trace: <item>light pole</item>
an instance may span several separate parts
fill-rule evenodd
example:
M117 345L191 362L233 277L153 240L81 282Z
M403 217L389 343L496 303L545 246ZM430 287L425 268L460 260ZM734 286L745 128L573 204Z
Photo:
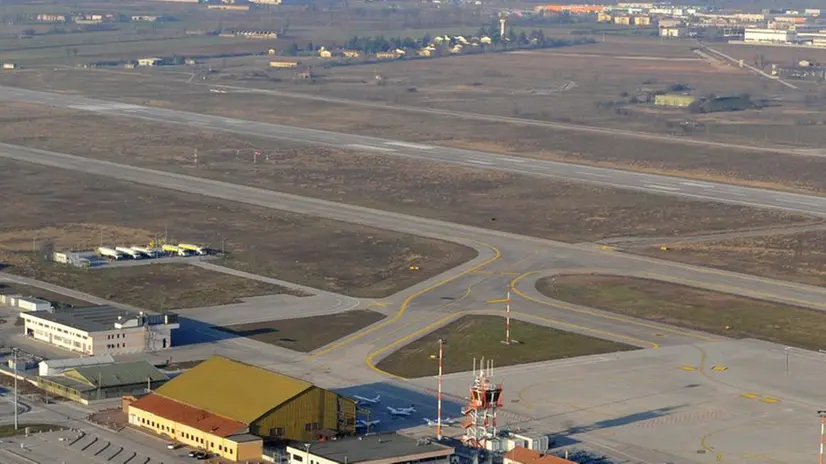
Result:
M311 448L311 443L304 443L305 451L306 455L305 459L305 463L309 463L310 461L309 454L310 446Z
M819 460L819 464L823 464L824 460L824 444L826 441L826 410L819 410L818 413L821 419L821 434L820 439Z
M14 369L14 431L18 430L18 377L17 373L18 355L18 348L12 348L13 355Z

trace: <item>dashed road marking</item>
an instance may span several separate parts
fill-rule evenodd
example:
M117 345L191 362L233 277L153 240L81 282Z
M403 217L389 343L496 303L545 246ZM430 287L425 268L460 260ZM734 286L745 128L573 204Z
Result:
M685 371L691 372L692 371L696 371L697 369L696 367L692 366L684 365L686 366L682 366L678 369Z
M471 163L483 165L493 165L493 163L491 162L479 160L471 159L466 160L466 161Z
M760 395L753 393L742 393L740 396L747 399L756 399L760 397Z
M720 365L714 365L711 369L712 371L719 372L724 372L728 369L726 366Z

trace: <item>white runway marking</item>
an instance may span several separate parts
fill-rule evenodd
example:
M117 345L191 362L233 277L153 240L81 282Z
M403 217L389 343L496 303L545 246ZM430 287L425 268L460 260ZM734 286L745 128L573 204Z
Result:
M386 145L390 145L395 146L407 148L425 150L430 150L434 148L433 146L416 144L415 143L401 142L385 142Z
M644 187L669 191L677 191L681 189L673 187L672 187L655 184L643 184Z
M388 148L367 145L357 144L349 144L346 146L353 149L370 150L374 151L391 152L395 152L396 150Z
M692 182L681 182L682 185L694 187L709 188L714 188L714 186L709 184L705 184Z
M518 163L525 163L526 161L521 159L505 158L501 158L504 160L509 162Z
M470 159L466 160L466 161L471 163L483 165L493 165L493 163L485 161Z

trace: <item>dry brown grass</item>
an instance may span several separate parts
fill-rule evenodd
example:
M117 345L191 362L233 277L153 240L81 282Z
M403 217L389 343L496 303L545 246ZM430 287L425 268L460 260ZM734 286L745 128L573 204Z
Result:
M475 251L460 245L257 207L116 181L85 174L2 160L0 164L0 183L3 187L4 201L0 201L0 217L6 218L0 230L17 250L24 238L30 240L32 231L50 231L83 218L108 227L110 232L123 231L125 235L111 235L114 241L168 235L170 241L189 241L219 248L223 236L229 255L222 263L228 266L326 290L366 297L384 297L475 257ZM0 249L0 260L10 265L8 271L15 272L15 266L25 269L32 264L30 251L16 251ZM85 243L70 243L91 235L93 247L99 243L94 233L84 233L62 239L70 247L85 247ZM422 270L413 274L408 270L412 259Z
M717 241L697 243L671 243L667 252L652 248L632 249L633 252L687 263L723 269L813 285L826 286L826 231L810 231L801 233L739 238Z
M736 206L688 201L673 197L553 181L488 170L406 160L402 158L373 154L361 154L335 149L283 143L276 141L160 124L126 118L109 118L82 112L15 103L0 130L0 141L206 177L292 193L528 235L574 242L595 240L615 236L656 236L700 233L775 224L806 222L805 217ZM251 161L254 147L266 153L254 166ZM197 148L200 166L193 166L193 153ZM97 237L91 232L92 243L98 243Z
M565 275L542 279L537 282L537 289L549 297L624 315L721 335L734 338L755 338L791 346L817 350L826 347L826 314L822 311L780 304L659 281L638 278L604 275Z
M17 74L0 75L0 81L31 88L70 92L85 91L108 99L295 125L464 147L475 147L533 157L779 189L822 193L825 181L818 174L826 164L826 158L735 152L718 148L679 145L662 141L641 140L431 115L408 113L389 109L363 108L346 104L249 94L213 94L205 87L184 84L177 75L151 75L99 72L72 72L50 73L37 71L22 76ZM411 73L409 79L426 79L425 85L415 93L406 92L407 84L383 87L342 78L335 83L298 86L284 84L275 88L296 92L311 92L319 96L342 96L424 107L431 106L511 116L514 109L518 109L521 116L540 119L528 105L543 105L539 112L558 111L559 116L548 115L550 119L576 118L576 114L591 114L588 124L622 125L629 129L648 131L657 125L648 119L622 118L596 110L592 101L608 97L619 98L620 85L638 87L641 74L634 77L636 60L616 60L622 72L595 69L594 74L618 81L605 82L601 77L587 85L581 84L566 94L549 97L515 94L506 87L512 74L493 70L477 70L476 76L485 83L480 86L469 85L463 80L445 82L457 73L466 73L455 63L466 63L470 60L525 60L525 55L492 55L421 62L391 63ZM802 118L820 118L818 107L808 108L784 102L781 107L701 117L712 124L708 134L712 140L750 144L796 139L819 146L824 142L819 126L789 126ZM696 71L704 77L696 82L712 82L721 88L717 93L738 89L758 95L762 82L753 83L748 75L736 75L729 79L706 78L707 71ZM534 76L530 86L546 81L537 77L540 70L529 55L524 76ZM336 68L335 73L374 73L365 67ZM682 122L688 115L671 112L669 117ZM477 107L467 108L458 105L457 100ZM442 102L419 101L430 96ZM700 138L707 138L705 129L698 129ZM666 82L680 72L657 80ZM582 66L600 60L588 59ZM405 67L423 66L417 71Z

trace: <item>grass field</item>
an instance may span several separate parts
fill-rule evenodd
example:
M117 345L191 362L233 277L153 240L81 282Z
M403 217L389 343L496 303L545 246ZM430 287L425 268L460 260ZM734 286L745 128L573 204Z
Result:
M25 434L26 429L28 429L30 433L36 433L44 431L51 431L62 430L65 428L59 425L35 423L31 424L19 423L16 431L13 424L0 425L0 437L11 437L17 435Z
M703 266L707 266L777 279L794 281L811 285L826 286L826 231L811 231L800 233L738 238L697 243L669 243L667 252L654 248L637 248L628 250L634 253L646 255Z
M246 324L222 327L218 329L240 336L301 352L310 352L335 341L381 320L386 317L379 313L367 310L353 310L345 312L329 315Z
M615 236L651 236L691 234L808 221L806 217L747 207L682 200L674 197L568 183L501 172L409 160L403 158L303 145L160 124L125 118L109 118L78 111L57 109L25 104L11 104L8 115L0 126L0 141L249 185L297 194L516 233L572 242L590 241ZM266 154L254 166L250 160L255 148ZM192 161L195 148L198 152L199 166L195 168Z
M113 301L155 311L222 305L241 302L243 298L265 295L287 293L302 297L303 293L266 283L216 272L184 264L157 264L99 269L82 269L55 263L37 261L18 255L11 271L17 274L56 284Z
M791 346L816 350L826 348L826 312L748 298L669 283L645 279L603 275L564 275L537 281L537 289L546 296L615 313L734 338L754 338Z
M32 240L41 245L52 241L57 250L92 248L100 243L141 244L166 234L171 242L187 241L219 248L223 238L228 255L220 264L317 288L364 297L383 297L452 268L474 257L475 250L450 243L279 211L96 177L80 173L2 160L0 164L0 183L5 191L0 206L0 216L5 218L0 229L0 260L9 264L8 272L30 265ZM421 270L412 273L409 269L411 261L417 263ZM90 270L89 276L107 276ZM232 281L224 275L221 280Z
M395 375L410 378L436 375L438 362L430 357L438 352L438 339L445 339L443 366L443 373L471 371L474 358L478 361L483 357L498 367L610 352L637 349L632 346L515 320L511 322L512 340L518 340L518 344L505 345L500 342L504 339L505 318L497 316L465 316L401 348L379 362L378 368Z
M32 286L10 282L5 282L0 279L0 291L7 291L13 293L18 293L24 296L30 296L50 301L53 305L67 307L81 307L93 305L92 303L67 296Z
M797 155L780 156L769 153L741 153L714 147L683 146L663 141L626 139L609 135L589 134L458 118L442 115L411 113L388 109L364 108L335 102L294 99L282 95L228 94L209 93L207 87L185 84L188 74L174 74L77 71L54 72L50 70L0 74L0 83L47 90L91 93L109 99L245 118L253 111L258 120L463 147L578 163L728 182L769 188L816 192L826 191L826 182L818 173L826 167L826 158ZM704 139L760 145L777 143L784 144L793 139L816 146L826 142L816 125L789 126L800 118L818 120L818 107L801 108L799 103L790 102L756 112L718 113L706 116L708 129L698 129ZM311 92L313 97L341 96L326 87L366 86L363 99L385 101L392 104L442 108L446 105L418 101L429 92L423 88L412 93L402 84L384 87L364 83L366 74L348 85L349 77L337 83L312 85L285 84L276 88L292 92ZM486 113L515 104L520 109L520 117L535 118L502 83L494 84L503 78L494 76L489 84L465 86L466 96L446 95L433 99L453 104L454 100L476 102L498 97L514 104L495 100L489 105L477 108L446 108ZM648 118L626 118L611 114L585 123L615 126L618 121L627 129L650 131L659 124ZM546 98L543 108L593 107L593 102L579 101L583 98L597 98L595 88L586 94L574 98L566 107L554 97L526 96L534 105ZM422 75L451 76L462 70L453 64L431 69L434 64L400 63L404 66L422 66ZM524 55L504 55L457 57L458 62L466 60L521 59L528 63L543 62ZM434 92L446 92L453 84L434 80ZM368 72L366 67L352 68L336 68L335 72ZM345 91L347 98L358 98L359 92L356 88ZM6 119L10 128L25 112ZM676 122L686 121L686 115L671 114ZM399 93L388 101L385 93L390 91ZM751 82L741 76L733 82ZM433 61L453 62L454 58ZM628 59L628 67L638 61ZM486 71L476 73L483 78Z

